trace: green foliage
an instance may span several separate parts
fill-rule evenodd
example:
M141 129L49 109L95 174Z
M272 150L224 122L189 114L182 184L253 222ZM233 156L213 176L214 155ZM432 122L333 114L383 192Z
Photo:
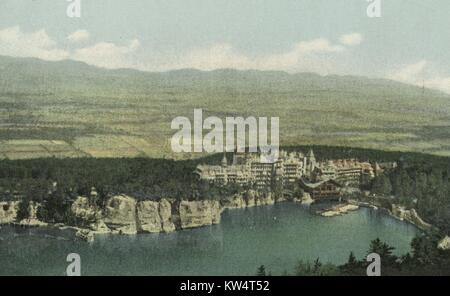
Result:
M371 242L368 250L368 254L373 253L379 254L381 258L381 272L382 276L391 276L406 275L410 276L425 275L450 275L450 251L442 251L437 248L438 241L441 236L435 234L431 235L417 237L411 242L412 252L400 257L393 254L394 248L377 238ZM324 276L333 275L356 276L365 276L367 271L368 263L365 258L357 259L351 251L347 263L337 266L330 264L323 265L318 259L313 263L300 261L296 266L295 271L295 275L302 276Z
M70 191L65 191L58 187L57 189L52 192L46 197L42 201L37 211L37 218L43 221L51 223L62 223L73 224L74 222L71 212L71 206L74 200L74 195L69 192Z
M30 199L26 198L24 198L19 202L18 207L16 218L16 221L19 222L25 219L28 219L30 215L29 209L30 205Z
M338 268L334 265L329 263L325 264L321 263L319 258L317 258L313 263L300 261L297 264L295 270L295 275L298 276L332 276L340 274Z
M151 199L163 197L182 198L191 198L202 189L193 187L197 182L196 177L193 173L197 163L190 161L179 161L143 158L129 159L97 159L89 158L67 159L41 159L14 161L8 160L0 160L0 186L2 190L0 194L0 199L4 199L7 192L17 192L22 196L28 196L35 201L42 201L48 198L48 193L52 188L54 182L58 187L76 194L86 196L90 194L91 188L95 187L99 195L99 204L109 194L129 194L140 199Z
M397 256L393 255L393 250L394 252L395 248L388 245L387 243L383 242L378 238L377 238L370 243L368 254L375 253L379 255L380 255L383 267L384 266L396 266Z
M358 261L353 252L351 252L348 259L347 263L341 266L339 266L340 273L344 275L350 276L354 276L361 275L363 270L364 266L362 262Z
M389 179L386 175L382 175L375 177L373 181L371 192L378 195L385 195L383 196L390 195L392 192L392 187L391 183Z
M258 267L257 271L256 276L266 276L267 274L266 275L266 270L264 265L260 265L262 266Z

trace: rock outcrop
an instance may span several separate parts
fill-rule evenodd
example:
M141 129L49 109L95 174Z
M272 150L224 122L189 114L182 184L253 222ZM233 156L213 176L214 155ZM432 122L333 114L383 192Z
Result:
M307 205L311 205L314 201L311 196L310 193L305 192L302 197L300 201L303 204Z
M243 196L241 195L234 195L229 198L221 200L222 206L225 208L233 209L240 208L245 208L247 205Z
M24 219L19 222L19 225L26 226L35 227L42 226L46 226L49 224L39 220L37 216L37 212L38 210L39 204L34 202L30 202L28 209L29 216L27 217L29 218Z
M147 200L139 201L131 197L123 195L114 196L108 199L104 209L94 204L86 197L77 197L71 206L71 213L76 222L76 226L53 224L57 227L73 229L77 237L87 241L93 241L96 234L104 234L108 233L119 234L135 234L141 232L149 233L170 232L180 229L187 229L210 225L219 224L221 220L221 214L224 208L243 208L261 205L270 205L276 203L271 193L259 193L255 191L250 191L245 194L238 194L220 201L204 200L196 201L178 200L163 198L158 201ZM17 223L16 219L19 202L0 202L0 224ZM30 203L29 211L30 215L28 219L22 220L18 224L26 226L44 226L48 224L37 219L37 210L39 205L35 203Z
M96 234L106 234L111 232L111 231L102 219L99 220L89 225L89 229Z
M445 236L442 240L440 240L437 247L438 247L438 249L445 251L449 251L450 249L450 238L449 236Z
M251 190L244 194L238 194L234 195L229 198L222 199L221 202L223 208L233 209L250 207L264 205L272 205L275 203L275 199L273 197L272 193L262 193Z
M141 201L137 203L137 219L138 231L141 232L157 233L162 231L162 224L160 215L159 210L159 202L153 201Z
M14 223L17 215L18 208L19 202L13 201L11 202L0 202L0 224L5 224Z
M126 196L122 195L120 196L115 196L111 198L107 201L106 207L104 212L104 216L103 220L107 227L112 230L113 233L126 234L133 234L137 233L136 200L133 198Z
M193 228L208 225L216 224L220 223L220 213L221 215L220 205L218 201L202 200L204 201L181 201L179 208L179 212L181 227L183 229Z
M245 197L246 206L248 207L252 207L256 206L256 200L255 196L256 194L252 191L248 193Z
M396 204L392 205L392 213L393 215L401 220L404 220L409 222L424 230L432 229L432 225L422 220L420 216L417 213L415 209L412 209L408 210L404 208L406 207L395 205Z
M159 202L159 212L161 223L162 231L167 232L171 232L176 230L176 228L172 218L172 205L168 200L163 198Z
M101 212L97 207L92 205L89 203L89 199L85 197L78 197L73 203L71 207L71 211L74 216L75 217L86 224L95 223L101 216Z
M95 238L95 236L93 232L87 229L79 229L75 234L75 236L82 240L89 242L93 242Z
M258 195L257 194L256 200L256 204L259 205L272 205L275 203L275 199L273 198L272 193L268 192L270 193L262 193Z

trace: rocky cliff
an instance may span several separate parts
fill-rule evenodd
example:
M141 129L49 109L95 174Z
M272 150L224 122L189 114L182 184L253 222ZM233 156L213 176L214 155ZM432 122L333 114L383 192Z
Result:
M18 202L12 201L14 202L0 202L0 224L5 224L14 223L16 219L18 208Z
M251 190L251 191L247 192L243 194L237 194L225 199L220 201L222 207L226 209L244 208L262 205L272 205L276 202L272 194L273 193L264 193Z
M140 201L125 195L117 195L108 199L104 208L102 209L85 197L78 197L71 206L71 212L77 226L71 226L76 232L77 236L88 241L92 241L95 234L103 233L124 234L171 232L180 229L187 229L210 225L219 224L221 220L221 214L224 209L245 208L260 205L270 205L275 203L272 194L251 191L242 196L238 194L220 201L206 200L199 200L191 201L185 200L179 201L172 199L163 198L159 200L148 200ZM19 202L0 202L0 224L17 223L16 219ZM38 220L36 215L38 204L31 203L29 209L30 217L17 224L32 226L42 226L47 224Z
M438 245L438 249L445 251L446 251L450 250L450 238L449 236L445 236L442 240L439 241Z
M181 201L179 208L180 225L182 229L193 228L202 226L206 225L219 224L221 216L221 208L219 202L215 201L204 200L202 201Z
M424 230L428 230L432 228L432 225L424 221L423 220L417 213L415 209L411 209L409 210L402 206L399 206L394 204L393 206L392 204L392 213L393 215L401 220L404 220L409 222Z
M168 201L170 200L165 199L161 199L159 202L159 212L161 223L161 227L163 232L171 232L175 230L176 229L175 225L173 221L174 221L172 213L172 203Z
M159 212L160 207L159 202L155 201L142 201L137 203L136 214L136 218L137 230L142 232L157 233L163 231L161 219L161 216Z
M107 227L114 233L123 234L133 234L137 233L138 228L137 227L137 203L135 199L127 196L114 196L108 200L106 205L102 219Z
M39 220L37 216L37 212L38 210L39 204L38 204L34 202L30 202L28 209L29 216L27 217L29 218L24 219L19 222L19 225L30 226L47 226L48 224L44 222Z

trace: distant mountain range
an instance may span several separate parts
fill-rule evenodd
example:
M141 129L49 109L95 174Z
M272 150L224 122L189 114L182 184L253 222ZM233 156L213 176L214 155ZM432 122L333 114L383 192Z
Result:
M146 72L130 69L124 69L110 70L91 66L83 62L68 60L53 62L32 58L17 58L0 56L0 79L3 91L16 87L44 89L62 88L68 84L83 84L90 86L99 82L109 82L108 87L128 87L132 88L141 87L192 87L203 89L231 88L235 90L251 90L280 91L321 90L364 89L368 88L389 91L394 89L398 92L406 92L413 95L419 95L423 92L422 88L384 79L373 79L356 76L341 76L335 75L323 76L313 73L303 73L291 74L280 71L270 71L221 69L210 71L203 71L192 69L184 69L165 72ZM438 91L427 90L427 94L436 97L449 97Z
M92 150L110 149L113 155L121 155L122 147L103 145L99 149L97 141L98 137L124 136L142 139L152 147L142 153L152 156L170 155L170 121L177 116L191 116L194 108L203 108L206 113L221 116L228 115L279 116L281 124L281 140L284 145L315 144L346 145L393 150L409 150L446 155L450 155L450 96L439 91L426 89L389 80L352 76L322 76L312 73L289 74L285 72L224 69L206 72L192 69L186 69L159 73L143 72L129 69L107 70L70 60L53 62L30 58L16 58L0 56L0 140L48 139L65 141L76 149L87 151L84 145L87 140Z

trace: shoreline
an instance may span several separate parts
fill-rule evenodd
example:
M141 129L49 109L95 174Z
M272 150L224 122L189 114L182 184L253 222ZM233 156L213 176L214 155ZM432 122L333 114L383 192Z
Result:
M378 206L368 202L359 201L355 200L348 200L349 203L354 204L360 207L370 208L378 211L382 211L383 213L392 217L399 221L406 222L412 225L425 232L427 232L436 227L424 221L417 213L415 209L407 210L404 207L396 205L393 205L394 209L398 209L393 211L386 208Z
M90 243L94 241L96 236L105 234L120 235L130 235L150 233L166 233L183 230L199 228L216 224L220 224L221 216L225 210L244 209L259 206L273 205L279 203L287 202L300 205L310 205L309 199L299 200L287 200L283 199L279 200L270 199L263 203L249 203L242 198L233 198L227 200L228 204L221 204L215 215L215 220L199 221L198 219L191 225L184 224L165 230L161 228L160 231L152 231L134 228L134 231L116 231L107 227L104 222L104 219L100 219L94 223L101 226L96 229L92 227L83 227L61 224L63 223L48 223L42 222L36 219L29 219L26 221L6 223L0 223L0 227L4 225L8 226L26 228L46 228L60 230L70 230L74 232L74 238L82 240ZM353 211L356 211L364 207L379 211L400 221L409 223L423 231L428 231L434 227L423 221L414 210L410 211L391 211L368 202L353 200L348 201L323 210L313 212L315 215L319 215L325 218L330 218L343 215ZM202 203L209 203L212 201L199 201ZM204 211L198 215L205 215Z
M236 195L219 201L209 200L179 200L163 198L157 201L151 200L140 200L124 195L112 196L107 202L106 207L101 209L90 204L87 197L78 197L71 206L71 213L80 221L80 225L69 225L62 223L48 223L40 221L36 216L38 204L30 204L30 217L19 222L16 221L18 201L0 202L0 226L4 225L25 228L44 228L74 231L76 238L89 242L93 242L98 234L130 235L148 233L167 233L181 230L190 229L219 224L221 220L221 214L228 209L240 209L258 206L269 205L284 201L284 199L276 201L271 194L261 194L257 192L252 192L248 196Z

